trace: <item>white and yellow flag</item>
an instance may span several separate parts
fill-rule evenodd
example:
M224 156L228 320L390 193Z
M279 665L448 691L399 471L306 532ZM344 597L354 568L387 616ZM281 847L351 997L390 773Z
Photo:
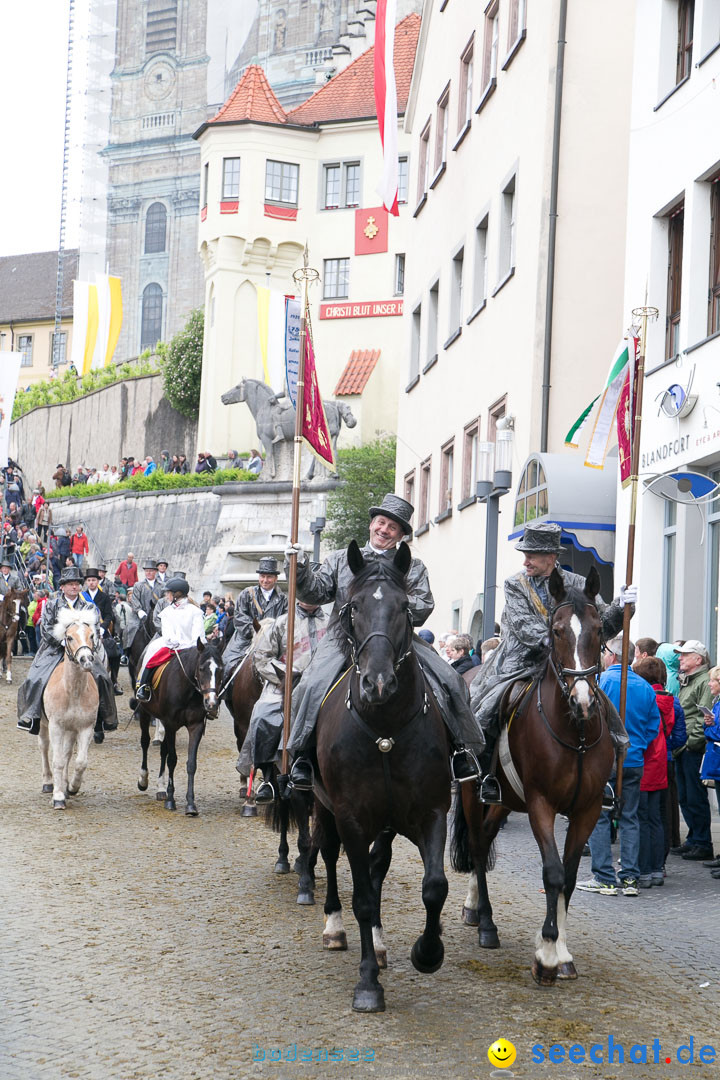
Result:
M258 326L258 338L263 366L264 380L277 394L283 390L285 383L285 336L286 296L283 292L260 285L257 290Z
M123 315L121 285L121 278L97 274L95 283L74 281L72 361L80 374L105 367L111 363L120 333Z

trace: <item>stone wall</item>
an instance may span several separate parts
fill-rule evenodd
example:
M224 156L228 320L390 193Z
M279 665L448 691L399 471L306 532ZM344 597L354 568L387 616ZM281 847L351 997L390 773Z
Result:
M53 486L51 477L60 461L73 472L81 465L100 468L105 464L118 464L122 456L131 454L142 460L147 454L158 460L163 449L171 453L185 452L192 465L196 454L197 423L184 417L173 409L164 397L162 375L151 375L116 383L68 403L36 408L11 424L10 455L20 466L28 484L34 486L39 480L48 488Z

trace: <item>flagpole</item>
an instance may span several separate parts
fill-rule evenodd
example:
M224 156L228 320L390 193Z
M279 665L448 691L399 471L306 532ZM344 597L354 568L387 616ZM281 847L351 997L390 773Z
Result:
M303 255L303 266L293 273L293 280L302 287L302 294L297 389L296 393L292 499L291 508L291 525L289 543L295 545L298 541L301 474L302 434L307 324L308 288L310 283L319 280L319 272L308 265L308 248L306 243ZM289 741L293 682L293 667L297 566L297 553L289 557L288 582L288 609L285 680L283 714L283 744L281 770L283 775L288 774L288 756L287 745Z
M647 290L646 292L646 305L632 310L633 319L640 319L640 346L637 361L637 387L632 399L631 438L631 468L630 475L631 499L627 541L627 551L625 585L629 586L633 579L638 488L644 381L644 371L648 320L657 317L659 309L647 306ZM624 724L626 712L629 654L631 607L627 603L623 609L623 630L619 713ZM622 760L624 753L619 755L616 785L616 795L619 802L622 786ZM633 388L634 372L629 373L631 393Z

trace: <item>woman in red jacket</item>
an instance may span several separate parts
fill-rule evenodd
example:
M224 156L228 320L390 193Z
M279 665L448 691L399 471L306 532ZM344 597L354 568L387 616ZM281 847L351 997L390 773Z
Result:
M661 719L661 725L658 734L644 751L644 767L640 787L639 819L640 823L639 876L638 885L642 888L664 885L664 835L661 810L661 793L668 787L667 762L667 739L671 734L675 721L673 697L663 688L667 678L665 664L654 655L638 661L633 667L634 672L651 683L655 692Z

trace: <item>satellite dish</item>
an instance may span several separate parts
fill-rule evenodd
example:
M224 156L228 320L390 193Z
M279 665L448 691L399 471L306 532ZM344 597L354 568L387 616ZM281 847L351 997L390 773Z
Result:
M713 498L720 492L720 485L704 474L691 471L677 472L656 476L645 482L647 490L666 500L688 505L703 502Z

